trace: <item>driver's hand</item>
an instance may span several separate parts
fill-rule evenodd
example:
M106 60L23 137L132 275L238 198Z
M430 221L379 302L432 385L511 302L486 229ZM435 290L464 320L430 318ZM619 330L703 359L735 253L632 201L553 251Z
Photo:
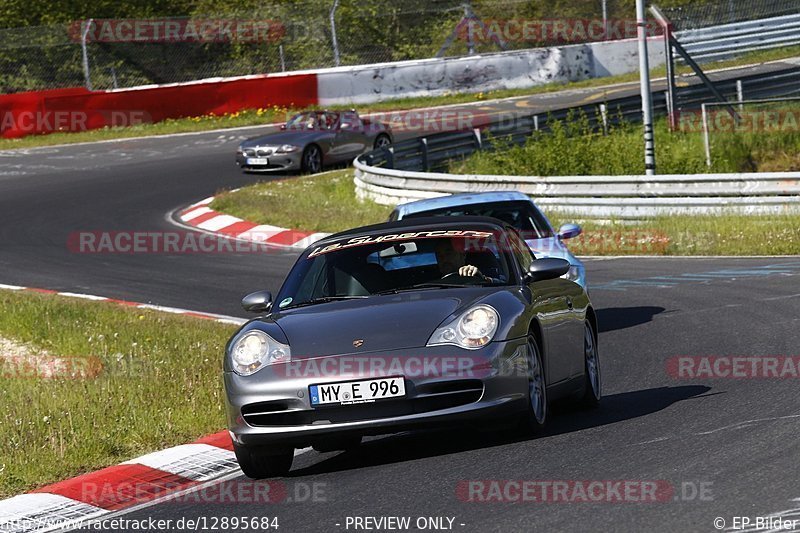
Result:
M471 277L482 276L482 275L477 267L470 265L467 265L460 267L458 271L459 275L466 277Z

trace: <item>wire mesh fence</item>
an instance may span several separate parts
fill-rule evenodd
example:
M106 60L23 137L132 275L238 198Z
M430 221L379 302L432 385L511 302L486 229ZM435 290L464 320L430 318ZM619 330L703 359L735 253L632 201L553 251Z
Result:
M634 0L550 0L539 2L524 0L313 0L284 2L275 0L245 11L227 4L224 12L183 17L131 20L89 19L62 25L0 30L0 93L84 86L96 90L320 68L485 53L622 38L635 37ZM776 0L696 2L669 11L682 28L722 23L740 17L756 17L798 8L800 1Z
M673 23L677 31L691 30L714 25L719 25L800 13L800 0L716 0L708 2L694 2L672 7L664 8L664 12Z

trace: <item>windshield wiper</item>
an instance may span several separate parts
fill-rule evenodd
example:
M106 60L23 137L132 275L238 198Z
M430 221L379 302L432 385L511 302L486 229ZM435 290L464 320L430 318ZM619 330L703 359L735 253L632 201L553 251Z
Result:
M357 299L363 299L369 297L365 295L338 295L336 296L327 296L315 298L302 302L287 306L281 309L287 309L318 304L323 303L334 301Z
M423 289L448 288L462 288L479 286L479 284L460 284L436 282L430 282L428 283L424 283L391 289L375 293L375 295L379 295L394 294L399 292Z

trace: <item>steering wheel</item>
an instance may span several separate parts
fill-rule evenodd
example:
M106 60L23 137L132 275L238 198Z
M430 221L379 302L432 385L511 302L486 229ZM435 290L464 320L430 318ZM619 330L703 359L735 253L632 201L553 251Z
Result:
M443 281L457 282L461 283L470 282L470 281L475 282L477 278L473 276L464 276L457 272L452 272L441 277L440 280Z

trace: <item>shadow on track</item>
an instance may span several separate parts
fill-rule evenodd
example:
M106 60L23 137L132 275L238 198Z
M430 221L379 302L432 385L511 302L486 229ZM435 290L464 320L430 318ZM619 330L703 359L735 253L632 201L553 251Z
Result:
M665 308L654 306L639 306L635 307L625 307L598 309L597 314L599 329L600 333L629 328L652 321L653 317L665 311Z
M465 451L506 445L531 439L509 429L502 429L491 431L477 431L473 428L459 428L448 430L437 430L403 433L366 442L356 449L329 457L309 466L292 471L287 477L298 477L395 463L429 457L441 456ZM678 402L700 396L708 392L710 387L698 385L691 386L663 387L627 392L603 397L600 409L583 411L560 409L553 412L554 416L549 420L547 429L533 439L574 432L636 418L660 411Z

